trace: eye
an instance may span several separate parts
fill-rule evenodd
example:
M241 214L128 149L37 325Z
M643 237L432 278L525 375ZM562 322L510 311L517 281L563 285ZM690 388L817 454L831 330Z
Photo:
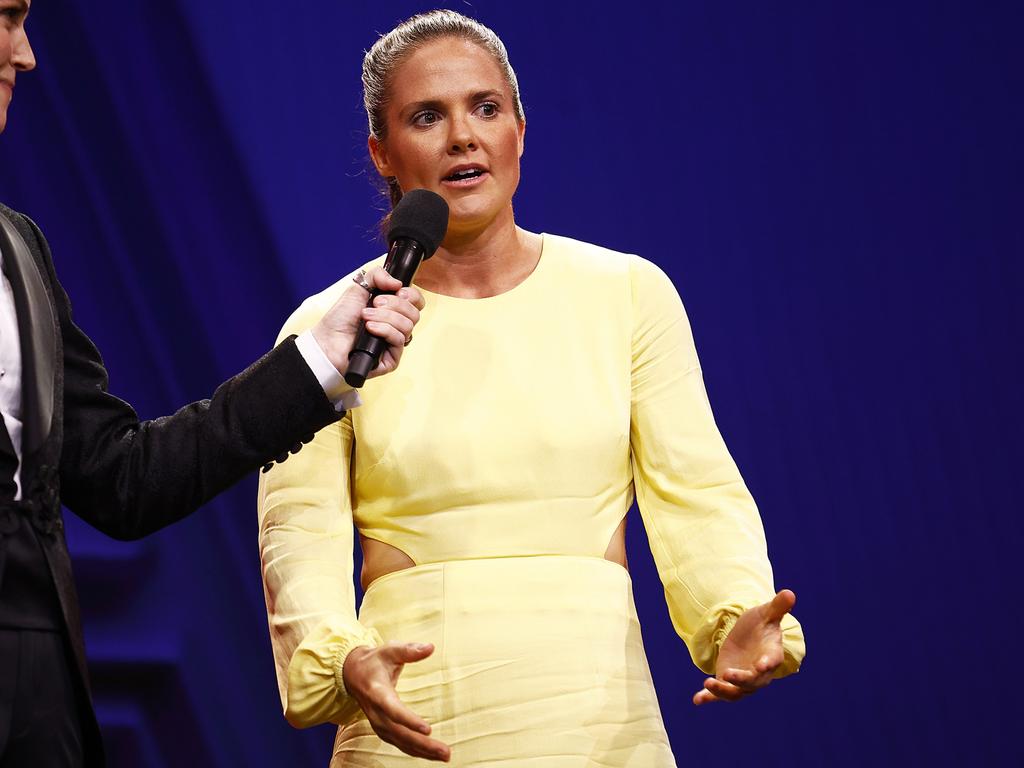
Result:
M499 110L497 104L493 102L484 102L477 107L477 111L479 115L485 118L491 118L497 116Z
M423 110L413 115L411 121L414 126L426 127L435 124L440 118L437 112L430 110Z

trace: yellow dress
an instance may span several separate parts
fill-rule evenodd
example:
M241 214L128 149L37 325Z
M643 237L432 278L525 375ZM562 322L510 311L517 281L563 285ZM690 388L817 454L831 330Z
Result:
M435 654L403 668L398 695L433 726L432 736L451 745L453 766L658 767L674 766L645 657L628 572L602 555L636 495L674 625L699 669L712 673L719 646L740 612L773 597L773 579L758 511L714 424L685 311L670 280L650 261L546 234L537 269L517 287L493 298L466 300L424 292L427 305L396 373L366 382L363 404L260 479L260 542L271 635L285 716L297 727L332 721L339 725L332 766L400 766L426 764L379 741L342 684L341 666L349 649L386 640L435 643ZM416 565L371 583L356 617L352 572L353 521L362 535L402 549ZM349 284L349 277L304 302L284 326L282 337L312 327ZM784 620L785 673L796 671L805 651L800 626L790 615Z

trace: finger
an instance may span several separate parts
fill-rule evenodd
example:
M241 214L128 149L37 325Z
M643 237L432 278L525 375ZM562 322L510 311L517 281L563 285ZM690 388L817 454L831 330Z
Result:
M707 678L704 683L704 688L717 698L726 701L737 701L745 695L745 692L738 687L729 683L713 678Z
M398 336L401 340L396 346L402 346L412 333L414 324L409 317L391 309L379 309L375 307L368 307L362 311L362 318L367 322L371 321L389 326L398 332Z
M418 715L403 703L393 688L389 687L383 689L382 693L374 698L372 704L376 709L381 720L386 726L397 725L424 735L429 734L432 729L428 722Z
M785 615L791 611L796 602L796 596L794 592L788 589L784 589L779 591L768 605L766 613L767 620L771 622L779 622Z
M402 354L403 348L391 346L382 354L378 366L368 374L368 378L373 378L390 372L394 370L398 367Z
M434 646L430 643L389 643L381 649L381 653L385 660L395 664L404 664L419 661L428 657L434 652Z
M782 663L784 659L784 654L780 647L764 654L755 662L754 669L761 675L769 675L775 671Z
M367 379L374 378L384 375L393 371L398 367L402 353L402 347L390 347L382 354L378 366L368 374Z
M696 693L692 698L693 703L698 706L719 701L710 691L703 688Z
M390 347L398 348L404 347L407 335L388 323L370 319L371 315L363 315L366 319L365 326L368 332L385 340ZM372 310L364 310L366 312Z
M450 749L448 745L400 725L392 724L391 726L373 727L379 737L409 755L425 759L447 762L450 758Z
M407 297L388 295L380 295L374 299L374 306L381 309L390 309L406 317L414 324L419 321L420 311Z
M423 310L425 306L425 300L421 292L414 286L408 286L399 290L397 294L399 297L407 300L411 303L419 310Z
M391 275L381 267L377 266L367 270L366 275L367 282L376 289L389 293L394 293L401 289L402 285L401 281Z
M396 301L393 297L389 297L392 303L381 306L369 307L364 310L364 318L386 323L390 325L403 333L403 340L412 332L415 324L414 320L394 307ZM419 313L414 308L408 305L408 310Z
M742 697L744 694L740 692L731 693L727 690L721 690L719 681L714 678L707 678L702 689L695 693L692 699L693 703L698 706L709 703L724 701L735 701ZM716 693L716 689L725 695L720 696Z
M724 671L720 677L721 680L735 686L746 693L750 693L765 685L770 682L770 678L764 679L764 675L756 671L730 668Z

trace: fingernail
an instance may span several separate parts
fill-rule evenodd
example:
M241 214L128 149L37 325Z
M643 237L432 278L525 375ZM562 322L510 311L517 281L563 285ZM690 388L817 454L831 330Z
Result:
M413 643L413 648L418 651L423 651L429 649L430 645L426 643Z
M403 288L398 291L397 295L403 299L408 299L410 294L406 288Z
M364 314L368 316L372 317L377 315L377 311L373 308L369 307L364 309Z
M374 301L374 305L378 307L383 307L388 304L388 300L386 296L377 296Z

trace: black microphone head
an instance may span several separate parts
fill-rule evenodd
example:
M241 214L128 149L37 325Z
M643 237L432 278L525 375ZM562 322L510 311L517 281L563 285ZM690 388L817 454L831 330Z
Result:
M449 210L448 205L442 197L426 189L414 189L404 194L392 212L387 234L387 239L389 246L400 238L408 238L416 241L422 245L425 251L423 259L432 256L443 240L447 231Z

